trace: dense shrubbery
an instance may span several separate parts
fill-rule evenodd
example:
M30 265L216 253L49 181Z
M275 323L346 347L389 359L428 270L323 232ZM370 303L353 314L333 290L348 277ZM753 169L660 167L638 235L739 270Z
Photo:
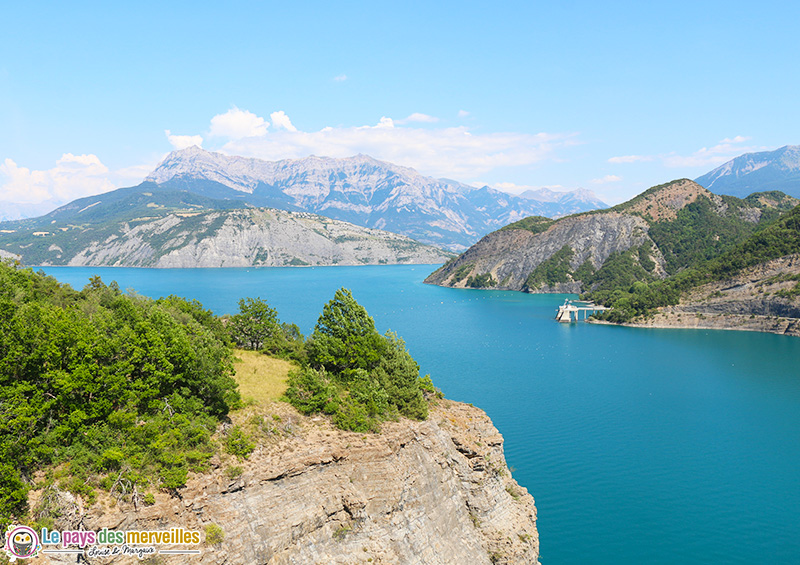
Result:
M241 348L260 351L274 356L301 362L305 362L304 340L297 324L281 323L278 317L277 311L272 308L261 298L244 298L239 300L239 312L227 319L227 326L232 340Z
M530 216L521 220L514 222L503 227L498 231L506 230L521 229L529 231L535 234L542 233L555 223L553 219L541 216Z
M381 420L403 416L418 419L427 418L427 405L422 392L433 389L429 379L419 378L419 366L409 354L402 339L390 332L383 336L375 330L374 322L365 309L356 302L349 290L340 289L326 306L306 344L308 364L291 375L286 397L299 410L306 414L321 412L332 416L335 424L341 428L360 432L378 430Z
M728 209L724 214L717 213L715 205L707 198L702 196L678 211L675 219L671 221L661 221L652 223L648 233L661 251L665 260L667 273L674 274L687 267L693 266L718 256L735 245L742 242L756 230L759 224L747 221L739 213L744 202L734 197L722 197Z
M154 484L170 488L181 486L189 469L202 469L213 452L210 438L219 419L240 402L232 375L232 358L222 325L198 304L172 296L158 301L121 293L115 283L107 287L97 276L79 293L47 276L0 262L0 444L0 459L5 465L0 475L0 516L4 521L25 511L23 479L29 480L35 470L46 465L62 464L60 472L66 487L90 497L94 486Z
M497 281L493 277L491 273L485 273L472 276L468 277L465 286L471 288L488 288L492 287L497 286Z

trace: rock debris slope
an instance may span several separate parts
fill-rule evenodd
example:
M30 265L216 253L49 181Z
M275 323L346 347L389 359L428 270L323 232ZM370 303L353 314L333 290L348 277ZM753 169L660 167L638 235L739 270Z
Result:
M393 233L356 226L348 223L306 213L295 213L263 208L179 213L142 221L136 224L124 223L84 231L78 228L34 238L35 247L26 247L21 253L25 262L43 265L151 267L166 268L388 264L403 263L439 263L450 257L449 253Z

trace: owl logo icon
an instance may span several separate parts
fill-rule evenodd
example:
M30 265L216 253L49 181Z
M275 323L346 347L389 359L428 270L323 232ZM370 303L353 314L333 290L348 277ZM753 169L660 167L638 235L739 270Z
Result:
M4 550L8 555L10 561L14 561L19 558L25 558L36 557L41 549L41 545L37 534L32 528L25 526L11 525L6 532Z

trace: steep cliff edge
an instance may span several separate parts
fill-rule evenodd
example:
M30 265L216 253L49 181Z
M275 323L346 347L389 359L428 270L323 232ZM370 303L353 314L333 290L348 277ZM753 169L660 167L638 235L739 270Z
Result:
M696 263L714 256L742 241L760 227L799 202L781 193L758 193L744 200L714 194L688 179L682 179L652 188L624 203L605 211L583 213L553 221L547 218L531 217L507 226L486 236L465 252L430 275L425 282L442 286L488 288L534 292L584 292L601 288L605 290L639 281L662 279Z
M380 434L358 434L335 429L323 418L303 418L282 402L267 406L265 434L251 457L233 474L223 461L215 460L215 471L191 478L176 498L160 492L152 505L133 504L129 498L103 499L84 509L64 495L55 527L113 528L119 530L166 530L172 527L202 530L212 522L221 528L225 539L217 545L206 545L192 562L215 563L326 564L330 563L477 564L504 563L537 564L539 551L534 499L511 478L503 454L503 439L484 412L465 404L440 399L426 421L386 422ZM185 556L158 556L164 564L185 562Z

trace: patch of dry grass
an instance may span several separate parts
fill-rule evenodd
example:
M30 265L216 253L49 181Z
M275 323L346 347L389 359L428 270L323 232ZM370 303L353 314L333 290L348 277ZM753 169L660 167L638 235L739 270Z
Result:
M240 393L244 402L254 401L257 403L262 404L279 399L287 389L288 372L296 366L292 363L284 360L278 359L253 351L236 349L234 353L234 365L235 373L234 378L238 384Z

